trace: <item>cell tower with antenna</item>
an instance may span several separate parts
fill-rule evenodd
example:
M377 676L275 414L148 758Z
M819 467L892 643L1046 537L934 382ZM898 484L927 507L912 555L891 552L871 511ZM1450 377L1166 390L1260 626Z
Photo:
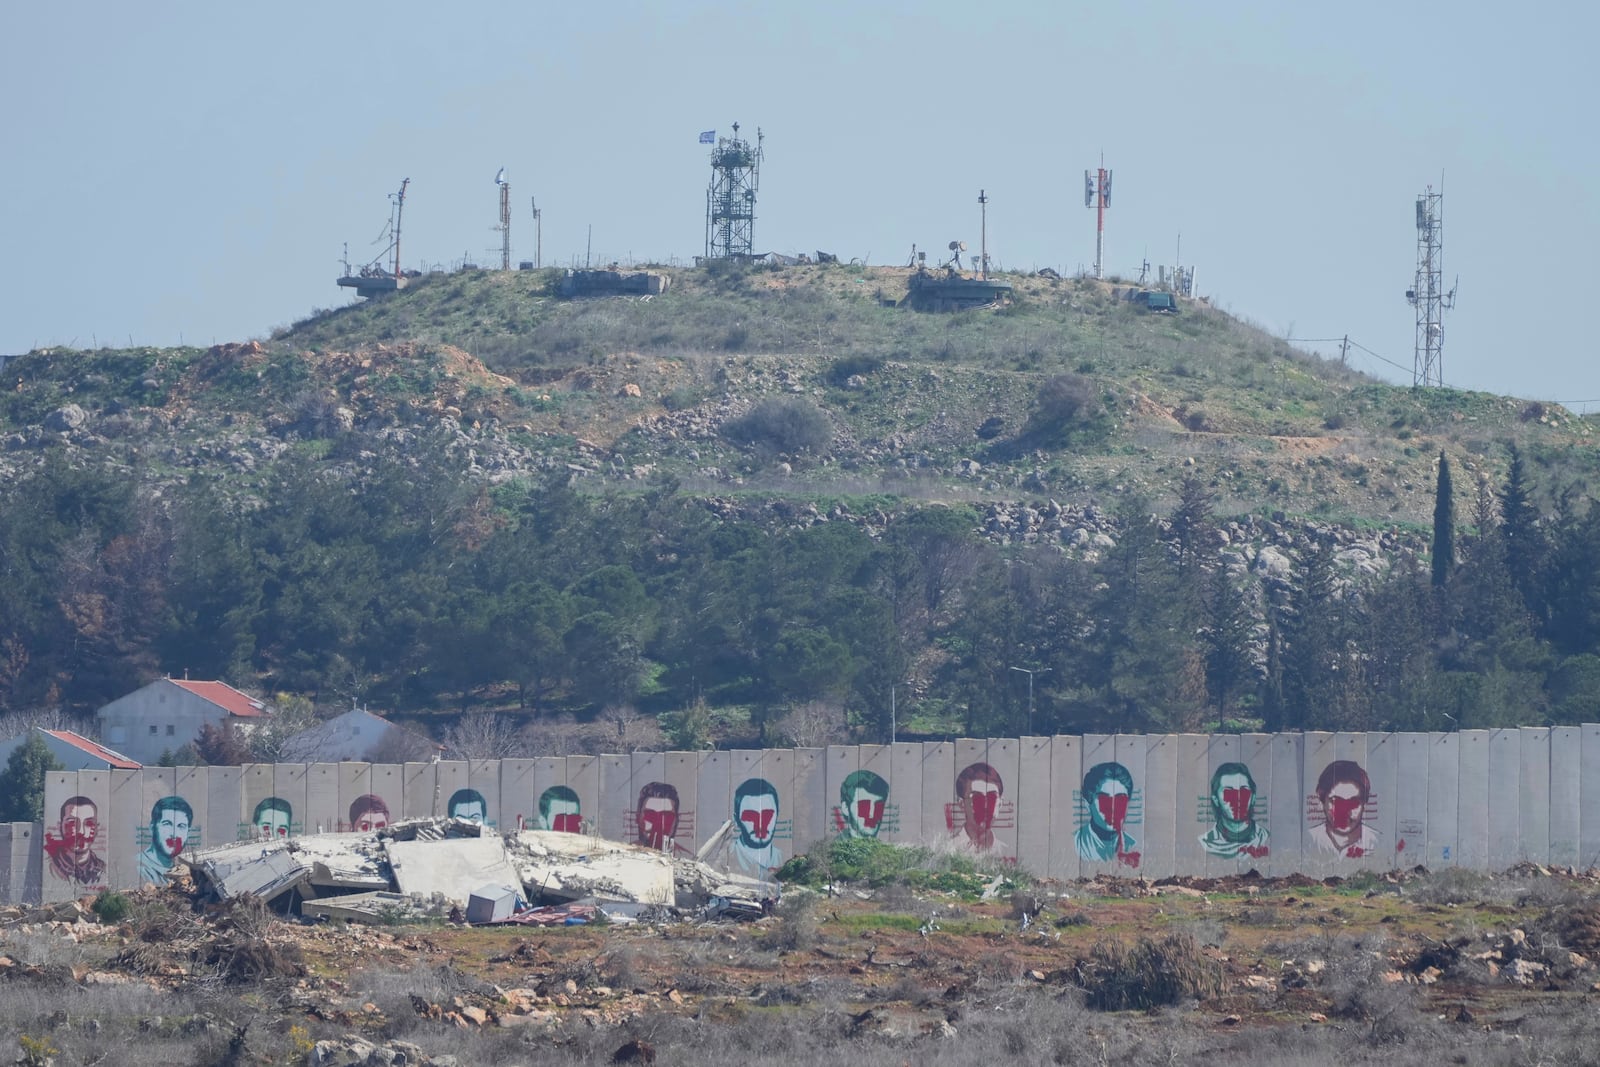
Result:
M1085 170L1085 206L1097 208L1097 228L1094 273L1096 278L1103 278L1104 216L1109 204L1111 192L1112 172L1102 165L1094 171Z
M336 280L338 286L354 288L359 297L370 297L387 292L392 292L405 287L408 279L401 267L401 226L409 178L405 178L397 193L388 194L391 204L391 216L388 224L377 240L389 239L390 243L378 257L352 274L348 264L348 253L346 250L345 275ZM383 263L392 252L392 270L386 270Z
M499 223L496 229L502 233L501 256L501 271L510 271L510 244L511 222L510 193L505 168L501 167L495 179L499 192Z
M1413 287L1406 291L1406 297L1416 312L1414 352L1414 386L1442 386L1443 312L1454 307L1456 284L1446 293L1442 288L1442 190L1436 193L1430 184L1416 200L1416 221L1418 248L1418 263Z
M707 191L706 222L706 259L750 259L754 256L753 228L760 167L763 157L763 136L759 128L754 146L739 137L739 123L733 123L732 136L717 138L711 156L713 176Z

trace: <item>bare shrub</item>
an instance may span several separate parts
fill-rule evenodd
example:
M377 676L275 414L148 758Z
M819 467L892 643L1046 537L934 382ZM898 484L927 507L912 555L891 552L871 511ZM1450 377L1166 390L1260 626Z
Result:
M842 704L828 700L814 700L792 706L778 718L767 724L768 741L776 746L804 748L822 747L843 742L847 733L846 717Z
M778 904L776 913L779 921L768 937L768 943L771 947L783 950L805 950L814 947L818 939L818 925L815 913L816 896L812 893L795 892L787 895Z
M444 733L444 744L454 757L468 759L487 759L520 758L528 754L517 724L511 716L488 712L475 712L460 716Z
M826 415L809 400L797 397L769 398L759 402L746 414L724 422L720 431L723 436L734 443L762 451L785 455L826 454L832 442L833 428Z
M1223 985L1222 965L1206 956L1192 934L1180 931L1158 938L1141 938L1132 948L1122 941L1102 941L1094 946L1089 957L1075 962L1078 985L1084 990L1087 1006L1104 1011L1145 1010L1218 995Z

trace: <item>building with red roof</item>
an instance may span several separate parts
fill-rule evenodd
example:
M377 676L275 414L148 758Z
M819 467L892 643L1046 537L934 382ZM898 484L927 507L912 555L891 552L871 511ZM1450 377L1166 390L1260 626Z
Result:
M32 732L40 737L51 754L66 770L72 771L88 769L94 770L107 769L136 770L141 768L140 763L121 753L70 730L34 727ZM25 732L12 738L0 740L0 770L13 752L27 741L29 734Z
M164 753L176 751L197 738L206 725L242 733L251 732L271 711L263 702L220 681L197 681L163 678L107 704L95 713L101 737L110 745L145 764L157 764Z

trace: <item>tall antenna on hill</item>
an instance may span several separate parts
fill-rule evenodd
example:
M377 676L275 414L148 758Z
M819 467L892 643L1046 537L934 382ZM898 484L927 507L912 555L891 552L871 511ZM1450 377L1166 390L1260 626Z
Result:
M499 201L500 221L498 227L502 234L501 254L502 258L501 271L510 271L510 248L511 214L509 184L505 176L505 168L501 166L495 180L499 190Z
M1104 218L1105 212L1109 205L1111 190L1112 172L1104 167L1102 158L1102 165L1094 171L1085 170L1085 206L1097 208L1097 229L1094 273L1096 278L1103 278Z
M1443 312L1453 308L1456 292L1455 284L1447 293L1442 290L1442 183L1439 193L1430 184L1416 200L1416 216L1418 263L1413 287L1405 292L1416 313L1414 352L1414 386L1442 386Z
M763 159L763 135L758 127L755 146L739 136L739 123L733 123L731 137L716 138L713 130L701 134L702 143L715 142L711 157L713 176L707 191L706 224L706 259L731 258L750 259L753 255L753 226L760 165Z

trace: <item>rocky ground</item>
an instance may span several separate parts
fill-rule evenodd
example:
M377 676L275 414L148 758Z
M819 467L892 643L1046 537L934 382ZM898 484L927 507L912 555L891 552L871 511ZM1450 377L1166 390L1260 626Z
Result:
M0 911L0 1038L24 1063L227 1064L839 1063L1185 1063L1222 1058L1281 1063L1572 1063L1591 1055L1600 1029L1594 1009L1600 989L1600 877L1528 867L1491 878L1457 871L1339 880L1107 881L1034 885L1001 899L975 900L888 887L788 893L775 915L752 922L698 921L553 927L311 924L274 915L251 901L199 909L184 886L141 892L117 921L100 921L87 902Z

